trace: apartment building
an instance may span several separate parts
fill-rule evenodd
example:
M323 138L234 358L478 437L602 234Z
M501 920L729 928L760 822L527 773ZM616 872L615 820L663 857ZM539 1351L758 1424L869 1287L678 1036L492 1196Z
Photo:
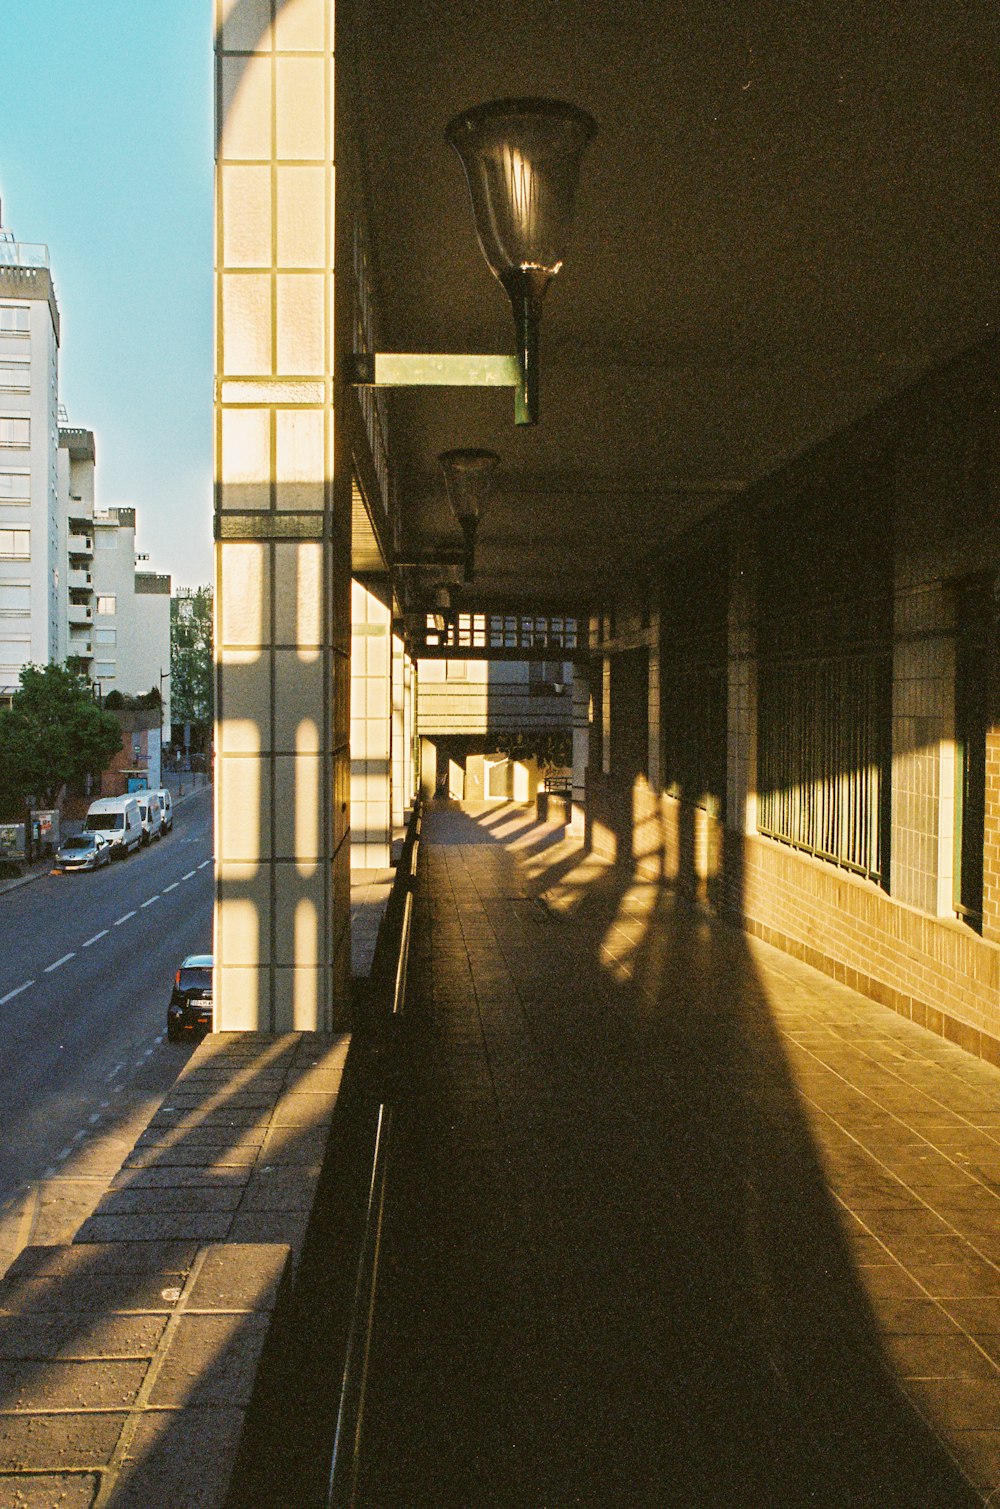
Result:
M59 316L46 245L19 243L0 221L0 697L17 688L21 667L32 662L42 663L57 657L61 627L60 569L57 494L57 427Z

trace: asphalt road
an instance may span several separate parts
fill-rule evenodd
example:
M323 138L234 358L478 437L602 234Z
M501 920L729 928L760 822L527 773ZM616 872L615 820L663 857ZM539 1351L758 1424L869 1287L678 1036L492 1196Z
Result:
M119 1107L134 1101L137 1084L147 1099L159 1098L170 1087L192 1048L165 1042L166 1008L174 973L185 953L211 951L212 887L212 789L204 788L175 807L174 832L128 858L95 872L47 876L0 896L0 1204L27 1186L59 1171L82 1140L114 1122Z

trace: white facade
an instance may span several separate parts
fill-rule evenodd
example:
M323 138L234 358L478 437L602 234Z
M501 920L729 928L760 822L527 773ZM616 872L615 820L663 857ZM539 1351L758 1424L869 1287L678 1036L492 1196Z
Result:
M171 577L136 570L134 508L117 508L93 514L93 658L90 668L91 679L100 686L102 697L115 690L128 695L139 695L159 687L164 700L162 724L169 729L170 604Z
M59 318L49 268L47 247L15 242L10 232L0 229L0 694L16 686L24 664L58 658L61 622L59 534L57 496L57 405Z

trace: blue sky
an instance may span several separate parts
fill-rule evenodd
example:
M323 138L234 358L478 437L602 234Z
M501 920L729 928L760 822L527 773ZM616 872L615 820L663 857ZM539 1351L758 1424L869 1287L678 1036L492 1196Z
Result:
M172 573L176 585L196 585L211 580L212 230L212 0L0 0L0 187L4 221L20 240L48 243L62 322L59 387L71 422L96 431L98 506L136 505L139 549L150 554L149 568Z

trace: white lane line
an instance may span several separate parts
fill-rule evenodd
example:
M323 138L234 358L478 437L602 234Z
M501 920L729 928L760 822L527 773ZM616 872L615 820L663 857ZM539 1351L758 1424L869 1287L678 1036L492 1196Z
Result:
M197 868L200 870L205 868L207 866L212 862L210 859L206 859L206 860L200 863Z
M191 870L185 874L181 879L185 881L192 878L196 875L196 870Z
M74 1136L72 1140L74 1143L80 1141L86 1136L86 1129L80 1129Z
M71 951L49 966L45 968L44 972L49 973L54 971L76 956L75 951Z
M70 1146L63 1148L57 1156L57 1161L63 1161L69 1157L72 1151L72 1147Z
M88 1119L91 1125L95 1124L101 1119L100 1112L96 1112L91 1114Z
M175 882L170 885L164 888L163 894L166 894L170 892L174 889L178 888L180 882Z
M108 934L109 929L102 929L101 931L94 935L81 946L84 948L88 948Z
M119 926L131 919L136 915L136 911L133 910L128 912L115 921L114 926Z
M156 894L142 903L140 909L144 909L159 900L160 898L159 894Z
M119 1062L114 1067L110 1073L106 1076L105 1083L110 1083L124 1067L124 1062Z
M36 983L34 979L30 979L1 997L0 998L0 1005L5 1004L24 991Z

